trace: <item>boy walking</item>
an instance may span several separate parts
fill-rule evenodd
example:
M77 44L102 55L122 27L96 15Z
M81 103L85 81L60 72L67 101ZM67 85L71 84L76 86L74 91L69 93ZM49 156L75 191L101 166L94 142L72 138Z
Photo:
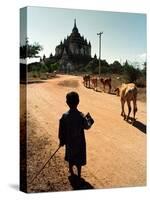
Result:
M84 129L89 129L92 125L94 122L89 113L85 116L79 111L78 111L77 107L79 103L79 97L78 93L74 92L71 92L66 95L66 102L70 109L65 113L62 116L59 122L59 136L60 146L64 146L65 144L65 160L68 161L69 165L69 171L72 177L74 175L73 166L77 166L77 174L80 179L81 175L81 169L83 165L86 165L86 144L84 132Z

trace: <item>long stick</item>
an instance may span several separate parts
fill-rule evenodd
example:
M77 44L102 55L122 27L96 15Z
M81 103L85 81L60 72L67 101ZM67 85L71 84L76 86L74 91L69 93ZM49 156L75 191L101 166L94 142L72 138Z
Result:
M52 158L60 148L60 145L56 150L51 156L48 160L44 165L34 177L29 184L31 184L34 180L41 172L45 167L47 164Z

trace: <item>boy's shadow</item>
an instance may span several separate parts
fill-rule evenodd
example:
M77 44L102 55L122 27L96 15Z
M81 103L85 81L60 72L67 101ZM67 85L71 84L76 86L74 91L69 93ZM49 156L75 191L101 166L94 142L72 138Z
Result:
M82 178L78 178L78 176L76 175L72 175L74 176L69 176L68 178L70 183L74 190L79 190L90 189L94 189L94 187L88 182L84 179Z

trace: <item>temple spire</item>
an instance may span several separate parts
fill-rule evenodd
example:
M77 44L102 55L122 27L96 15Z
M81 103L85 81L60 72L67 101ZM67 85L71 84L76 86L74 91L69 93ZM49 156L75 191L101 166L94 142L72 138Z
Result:
M74 26L76 29L76 17L74 20Z
M72 32L77 33L78 33L78 29L76 25L76 19L74 19L74 26L72 30Z

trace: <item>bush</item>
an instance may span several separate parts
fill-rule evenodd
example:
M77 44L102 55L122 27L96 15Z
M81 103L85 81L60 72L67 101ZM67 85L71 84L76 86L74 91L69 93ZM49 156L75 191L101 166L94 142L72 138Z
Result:
M40 78L41 74L41 73L37 71L33 71L28 74L28 79L33 78Z
M41 67L42 64L38 62L33 63L29 64L28 65L28 72L36 71L40 71Z
M57 63L53 63L55 64L51 64L51 68L52 72L58 70L59 66L59 64Z
M137 87L144 88L146 87L146 80L144 76L140 77L140 78L136 80L136 83Z
M44 64L43 63L40 67L40 71L39 69L40 73L42 73L48 72L48 67Z

